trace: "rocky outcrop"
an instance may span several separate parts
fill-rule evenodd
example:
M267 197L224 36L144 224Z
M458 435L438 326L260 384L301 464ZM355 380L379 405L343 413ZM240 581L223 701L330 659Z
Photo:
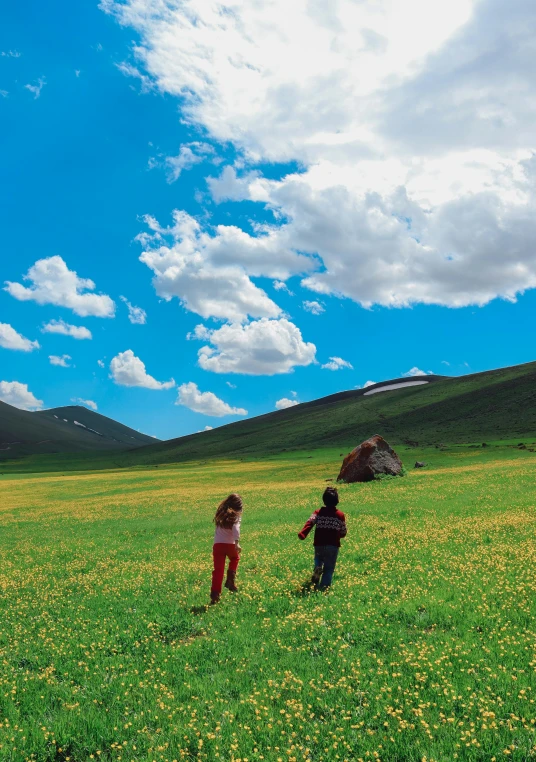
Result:
M398 476L402 473L402 463L399 457L387 442L380 435L375 435L354 449L344 460L337 481L352 482L365 482L372 481L378 474Z

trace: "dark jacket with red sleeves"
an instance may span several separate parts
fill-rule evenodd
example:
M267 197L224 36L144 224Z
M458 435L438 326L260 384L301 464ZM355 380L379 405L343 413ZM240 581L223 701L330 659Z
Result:
M315 527L314 546L321 546L328 545L340 547L340 539L345 537L347 533L345 514L334 507L324 507L314 511L298 535L301 540L305 539L313 527Z

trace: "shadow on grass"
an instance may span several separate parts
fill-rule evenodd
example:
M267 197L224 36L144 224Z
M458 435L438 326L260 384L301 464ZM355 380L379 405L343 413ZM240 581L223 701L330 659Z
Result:
M209 609L209 605L207 604L203 604L205 605L192 606L190 610L191 613L195 615L200 615L207 612Z
M295 597L303 598L313 593L325 591L309 579L291 593Z

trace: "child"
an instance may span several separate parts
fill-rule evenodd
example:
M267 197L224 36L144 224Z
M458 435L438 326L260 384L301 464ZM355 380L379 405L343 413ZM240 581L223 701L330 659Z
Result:
M225 567L226 558L230 558L225 587L232 592L238 592L235 583L236 571L238 566L241 549L239 544L241 519L243 506L240 495L232 493L220 504L213 519L216 526L213 549L214 570L212 575L211 604L217 603L220 598Z
M315 553L314 560L314 570L311 581L314 585L324 589L330 586L335 568L340 545L340 539L345 537L347 533L345 514L336 509L339 499L337 490L332 487L327 487L323 495L323 508L314 511L298 535L299 539L304 540L315 525L314 548Z

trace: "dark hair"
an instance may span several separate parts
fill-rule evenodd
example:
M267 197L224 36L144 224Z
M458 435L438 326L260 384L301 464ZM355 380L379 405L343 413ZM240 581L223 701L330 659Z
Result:
M339 502L339 498L337 489L333 487L327 487L323 495L323 502L326 507L335 507Z
M235 524L243 508L242 499L238 494L232 493L224 500L219 505L214 518L214 523L218 526L229 529Z

